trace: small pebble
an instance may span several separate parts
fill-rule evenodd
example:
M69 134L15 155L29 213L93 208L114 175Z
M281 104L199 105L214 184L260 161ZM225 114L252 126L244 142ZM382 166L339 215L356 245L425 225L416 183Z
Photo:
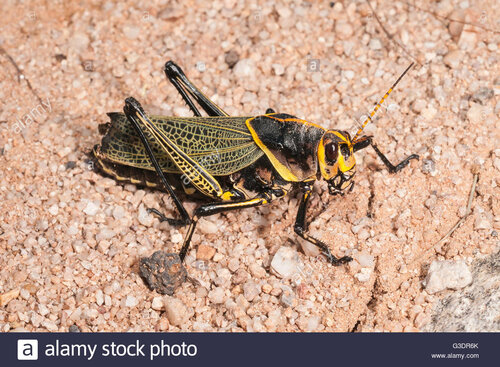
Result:
M474 229L477 230L488 230L492 228L492 226L490 222L486 217L482 215L478 215L475 220L474 223Z
M320 250L317 246L313 244L308 241L300 239L300 242L299 240L302 250L303 250L305 255L311 257L315 257L320 255Z
M176 298L169 296L164 296L164 304L168 320L171 324L175 326L180 327L186 322L189 316L187 308L182 301Z
M102 290L100 289L98 290L97 291L95 296L96 298L96 304L100 306L104 303L104 295Z
M121 206L115 206L112 213L113 217L117 220L119 220L124 217L125 213L125 211L123 207Z
M129 25L125 25L123 28L123 33L128 39L132 40L137 39L140 34L142 29L136 26Z
M250 276L246 270L241 268L239 268L232 276L231 280L233 284L241 284L245 282Z
M196 228L202 233L205 234L214 234L218 232L219 230L218 226L214 223L204 218L203 218L199 220L199 221Z
M448 66L453 69L456 69L460 64L463 58L463 54L462 51L458 50L451 50L453 51L448 52L444 58L443 57L443 62Z
M347 22L342 20L340 20L336 22L334 31L336 36L337 37L341 40L345 40L349 38L354 33L353 28L350 23Z
M291 16L292 12L290 8L286 6L278 6L276 10L281 18L287 18Z
M135 296L128 295L125 300L125 306L128 307L133 307L137 306L138 302L138 301Z
M81 332L80 328L76 325L74 324L69 327L68 331L72 333Z
M239 54L234 50L229 50L225 55L225 61L228 66L230 69L232 68L238 63L239 59Z
M447 260L443 261L433 261L428 271L427 277L424 281L425 289L430 295L441 291L445 289L452 289L456 290L468 286L472 281L472 275L466 264L462 261L452 261Z
M436 165L433 159L424 159L422 162L422 172L434 176L436 172Z
M225 293L223 288L221 287L216 287L211 291L209 292L208 297L212 303L217 304L222 304L224 301L225 297Z
M462 33L464 27L465 13L462 9L458 9L454 11L449 15L449 19L452 19L449 24L448 27L449 32L454 42L458 42Z
M345 77L350 80L354 78L355 74L352 70L345 70L344 73Z
M152 301L151 308L155 310L159 311L163 310L164 306L163 298L159 296L155 297L154 297Z
M254 278L265 278L267 274L265 269L260 265L256 263L252 263L249 267L250 272Z
M480 103L483 105L490 99L494 96L494 90L486 87L480 87L472 96L472 101Z
M236 64L233 69L234 74L239 78L243 78L254 77L256 76L256 67L254 61L251 59L240 59Z
M90 216L94 216L98 211L100 206L100 203L97 203L97 204L91 201L90 200L87 204L86 208L82 211L86 214Z
M380 40L376 38L374 38L370 40L369 45L370 49L374 50L378 50L382 49L382 44Z
M197 249L196 253L196 257L198 260L202 260L207 261L211 259L215 255L216 251L216 249L210 246L202 244L200 244Z
M282 287L284 288L282 293L280 299L281 304L286 307L292 307L295 303L296 299L296 295L295 294L290 287Z
M69 236L73 236L77 234L79 232L78 227L76 224L73 224L69 226L66 232Z
M318 316L313 316L309 318L308 317L307 324L305 331L308 332L313 332L317 330L320 324L321 318Z
M278 76L283 75L285 71L284 67L280 64L272 64L272 67L276 76L277 74Z
M153 222L154 218L147 210L144 205L141 204L139 207L139 211L138 218L139 223L147 227L151 226Z
M114 231L107 228L103 228L96 236L96 241L99 242L103 240L108 240L113 238L116 234Z
M472 103L472 104L467 113L467 117L471 124L480 124L483 120L483 112L484 107L477 103Z
M297 272L300 264L300 260L297 251L290 247L286 246L281 246L274 256L271 262L271 269L278 277L282 278L286 278L291 276Z
M252 281L247 281L243 286L243 293L246 300L250 302L254 300L254 298L258 296L260 293L260 287L256 286L258 285Z
M372 269L366 268L362 268L360 272L354 275L355 278L359 280L357 281L363 282L367 282L370 278L372 271Z
M18 289L14 289L5 293L0 294L0 307L2 307L6 305L11 301L19 296L20 292L20 290Z
M87 34L82 32L78 32L74 34L73 34L70 39L69 41L70 49L75 49L79 51L82 51L86 49L90 42L90 41Z
M364 252L361 252L354 256L354 257L359 263L361 267L372 268L374 268L375 264L375 261L373 256L369 254Z
M273 289L273 287L269 284L267 283L262 286L262 291L267 294L269 294Z
M51 215L56 216L58 214L59 210L59 208L57 204L55 204L51 206L48 210L48 211Z

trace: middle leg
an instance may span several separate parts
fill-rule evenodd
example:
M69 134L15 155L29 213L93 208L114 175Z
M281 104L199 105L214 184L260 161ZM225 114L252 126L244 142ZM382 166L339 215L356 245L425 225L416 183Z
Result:
M321 241L307 234L306 214L308 201L312 192L312 187L308 185L303 187L303 194L299 206L294 227L295 232L302 238L320 248L322 252L327 258L330 263L336 266L342 264L352 261L352 257L346 256L339 258L335 257L330 251L328 245Z
M255 207L269 203L272 198L268 195L264 194L260 196L249 200L237 202L219 202L206 204L201 206L196 209L189 226L188 231L185 237L183 245L179 253L179 256L182 262L183 262L190 245L192 236L196 227L197 223L200 218L223 212L239 209Z

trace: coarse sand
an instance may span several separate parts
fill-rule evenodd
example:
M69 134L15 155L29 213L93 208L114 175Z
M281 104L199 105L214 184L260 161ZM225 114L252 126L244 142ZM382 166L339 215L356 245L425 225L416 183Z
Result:
M69 1L4 1L0 6L3 21L0 30L0 331L419 331L429 323L434 302L452 290L429 294L422 282L432 260L463 261L467 264L497 252L500 221L500 136L499 13L496 1L417 1L418 9L402 1L372 0L378 21L365 1L154 1L142 7L133 2ZM187 228L175 228L145 211L151 206L171 217L178 216L167 193L121 184L95 170L87 154L101 139L97 126L108 121L106 112L122 111L124 98L135 96L150 114L188 116L192 114L163 74L163 65L170 58L179 64L194 83L231 115L262 114L269 107L327 127L355 132L358 123L414 58L417 62L366 129L393 163L415 152L421 156L398 174L390 175L370 147L358 152L355 190L343 196L329 196L325 181L317 183L309 208L310 233L328 244L335 255L355 258L349 265L333 267L312 247L299 240L293 230L298 198L293 195L260 208L215 215L201 220L185 262L189 276L200 282L186 282L171 296L163 296L149 289L139 274L139 259L157 251L178 252ZM437 243L465 214L474 169L480 170L469 217L448 239ZM293 274L287 277L273 270L271 263L278 251L288 259ZM187 201L186 207L190 212L198 203Z

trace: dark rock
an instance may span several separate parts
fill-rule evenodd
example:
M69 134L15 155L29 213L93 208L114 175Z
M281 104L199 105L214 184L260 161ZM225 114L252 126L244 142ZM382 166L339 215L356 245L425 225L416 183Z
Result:
M80 328L76 325L74 324L69 327L69 332L81 332Z
M76 162L74 161L67 161L65 165L65 169L68 170L75 168L76 164Z
M494 96L494 90L486 87L482 87L472 95L472 101L480 103L484 105L486 102Z
M146 281L151 290L156 290L158 293L172 295L176 289L187 279L187 272L182 263L178 255L173 253L167 253L163 251L157 251L150 257L141 258L140 263L140 274Z
M233 68L239 60L239 55L236 51L232 50L229 50L225 55L225 61L229 68Z
M422 163L422 172L427 174L431 174L431 175L436 172L436 167L435 162L431 159L424 159Z

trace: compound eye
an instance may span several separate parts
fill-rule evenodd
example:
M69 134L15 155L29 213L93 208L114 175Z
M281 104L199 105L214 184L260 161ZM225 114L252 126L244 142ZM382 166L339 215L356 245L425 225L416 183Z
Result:
M346 145L348 144L342 144L340 149L343 156L346 161L350 156L351 154L348 146Z
M338 157L338 145L332 142L328 142L325 146L325 152L326 160L329 165L334 165Z

